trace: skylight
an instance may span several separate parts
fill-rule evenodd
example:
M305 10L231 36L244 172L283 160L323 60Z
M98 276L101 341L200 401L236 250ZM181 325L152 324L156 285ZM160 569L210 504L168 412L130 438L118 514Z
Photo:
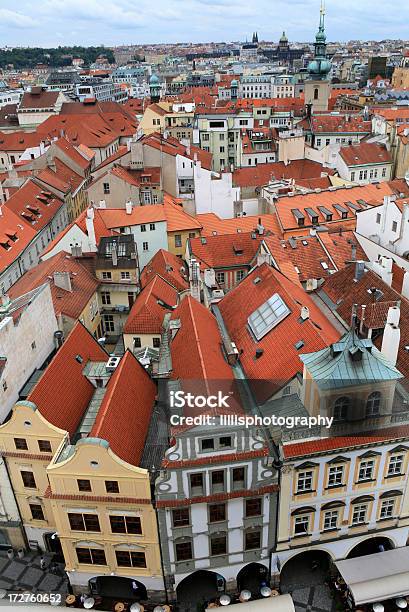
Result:
M271 297L248 317L248 323L251 330L258 341L262 338L281 321L290 314L290 310L279 295L276 293Z

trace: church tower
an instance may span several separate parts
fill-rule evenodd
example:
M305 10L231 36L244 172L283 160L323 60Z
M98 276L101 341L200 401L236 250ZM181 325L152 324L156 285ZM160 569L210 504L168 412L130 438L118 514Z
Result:
M328 76L331 69L331 62L327 59L326 48L326 37L324 24L325 8L321 3L319 27L314 45L314 58L308 65L309 78L305 82L305 104L311 106L313 112L328 111L328 102L330 95L330 82Z
M161 95L161 85L158 78L155 74L152 74L149 81L150 94L151 102L155 103L159 102Z

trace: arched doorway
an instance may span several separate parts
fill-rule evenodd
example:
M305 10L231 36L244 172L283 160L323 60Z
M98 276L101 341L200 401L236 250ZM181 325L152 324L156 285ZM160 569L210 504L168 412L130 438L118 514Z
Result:
M176 588L177 601L181 610L186 611L196 610L198 605L206 603L216 598L225 591L226 581L223 576L215 572L206 570L198 570L182 580Z
M317 550L310 550L298 554L289 559L282 568L280 576L280 586L283 593L291 592L295 589L304 588L324 584L328 576L331 564L331 558L328 552Z
M352 548L350 552L348 553L347 558L354 558L376 553L384 551L394 549L394 544L389 538L376 536L375 537L371 537L361 542Z
M65 563L65 561L61 544L58 534L56 532L44 533L44 541L46 550L54 554L53 560L58 563Z
M239 592L245 589L251 591L253 598L260 596L260 590L262 586L269 585L270 580L268 568L260 563L250 563L240 570L237 575L237 587Z

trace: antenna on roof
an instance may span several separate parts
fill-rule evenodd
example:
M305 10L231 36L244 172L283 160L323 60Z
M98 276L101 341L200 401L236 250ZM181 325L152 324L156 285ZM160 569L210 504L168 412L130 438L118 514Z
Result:
M352 333L353 345L355 345L355 335L356 331L357 315L357 308L358 306L355 302L352 306L351 321L351 327Z

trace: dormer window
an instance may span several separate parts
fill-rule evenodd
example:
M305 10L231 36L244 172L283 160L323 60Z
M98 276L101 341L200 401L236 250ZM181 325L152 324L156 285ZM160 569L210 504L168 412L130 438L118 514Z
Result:
M202 451L209 450L214 450L215 447L214 440L213 438L207 438L209 439L205 439L201 440L201 449Z

